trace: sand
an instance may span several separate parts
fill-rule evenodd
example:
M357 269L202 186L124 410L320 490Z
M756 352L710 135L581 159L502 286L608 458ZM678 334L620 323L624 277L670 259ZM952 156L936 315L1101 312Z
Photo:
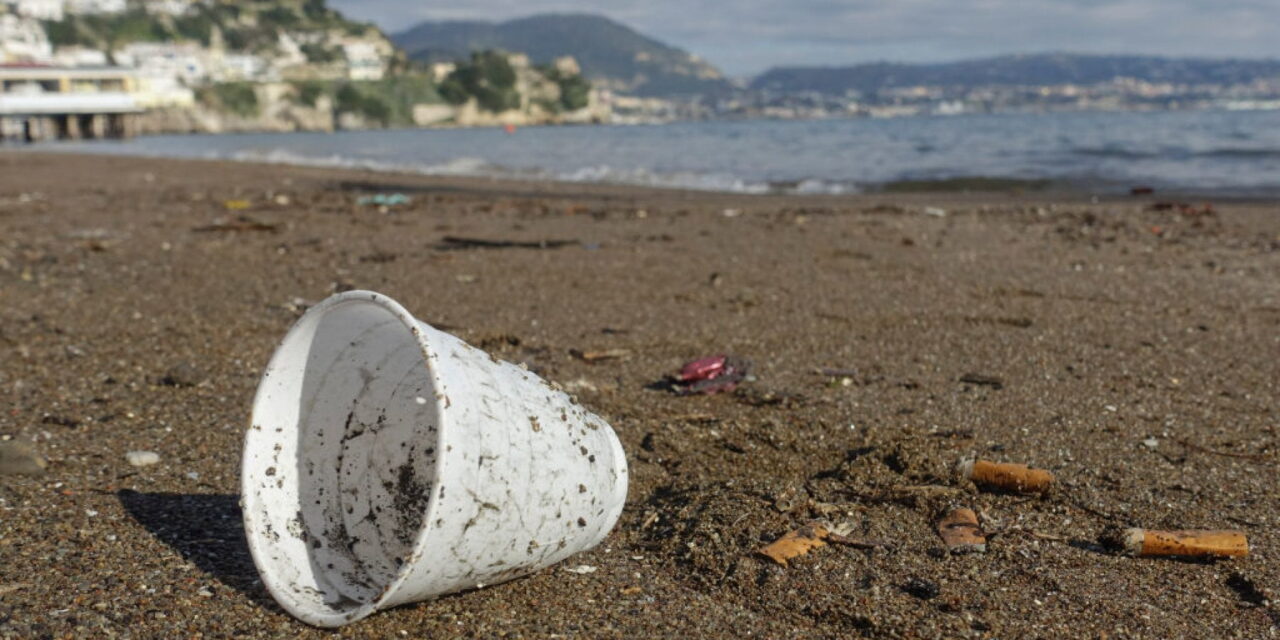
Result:
M1217 203L1210 214L1152 209L1162 196L1092 200L1085 194L960 194L764 197L422 177L275 166L4 152L0 165L0 434L32 440L49 465L42 476L0 476L0 637L434 637L840 637L1265 638L1280 627L1280 208L1272 203ZM417 316L569 388L615 427L627 451L632 477L627 509L604 545L530 577L383 613L333 633L307 627L282 612L264 591L245 547L237 503L238 459L252 394L273 347L306 305L349 287L379 290L401 301ZM1114 527L1240 529L1250 538L1250 557L1219 562L1127 558L1103 550L1098 536ZM737 393L682 398L654 385L686 361L721 352L750 359L757 379ZM952 476L956 460L969 454L1048 469L1058 482L1044 497L985 492ZM818 547L780 567L757 550L814 519L845 527L851 537L893 543L889 548ZM950 505L973 508L990 536L985 554L949 555L934 526ZM444 249L446 235L520 241L576 240L563 248ZM386 210L354 204L360 194L403 191L413 202ZM630 349L630 358L587 364L573 350ZM161 462L136 468L125 457L131 450L156 452Z

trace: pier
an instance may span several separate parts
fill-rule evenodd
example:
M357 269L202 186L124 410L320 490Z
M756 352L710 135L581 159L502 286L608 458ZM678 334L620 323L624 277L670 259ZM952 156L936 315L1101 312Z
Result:
M127 138L133 136L135 115L143 111L135 98L140 84L133 70L110 67L0 66L0 142L36 142L63 139Z

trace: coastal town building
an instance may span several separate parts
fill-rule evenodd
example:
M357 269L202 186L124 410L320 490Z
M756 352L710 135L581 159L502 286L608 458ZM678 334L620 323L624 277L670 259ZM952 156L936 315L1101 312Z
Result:
M278 35L276 51L271 63L278 70L283 70L288 68L307 64L308 59L299 42L286 31L281 31Z
M7 5L10 11L18 15L39 20L47 20L58 21L63 20L65 0L4 0L0 5Z
M108 57L104 51L97 49L76 45L55 47L52 63L57 66L73 67L90 66L106 66L109 62Z
M0 64L37 63L46 63L52 59L53 50L45 32L37 19L12 13L0 14Z
M348 78L352 80L381 80L385 72L385 63L383 55L376 43L365 40L345 41L342 48L347 61L348 69Z
M181 16L191 12L199 5L204 3L193 0L143 0L142 5L146 12L152 14L161 14L173 16Z
M141 75L138 80L137 90L133 98L138 107L145 109L155 109L174 108L185 109L194 107L196 103L195 92L172 77L166 76Z
M65 8L68 13L75 14L114 14L124 12L127 8L127 4L126 0L66 0Z
M140 74L149 77L166 77L174 79L188 86L193 86L205 82L210 76L207 50L195 43L154 42L134 42L126 45L114 52L115 59L118 63L138 70Z
M442 82L457 69L457 64L453 62L434 62L429 67L429 72L433 81L437 84Z
M269 74L270 67L265 59L260 56L249 54L233 54L229 53L214 57L215 65L211 70L210 79L215 82L269 81L279 79L273 74Z

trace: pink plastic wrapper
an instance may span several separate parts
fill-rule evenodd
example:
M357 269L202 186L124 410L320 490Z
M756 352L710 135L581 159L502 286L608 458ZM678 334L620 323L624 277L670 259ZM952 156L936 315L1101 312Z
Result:
M686 363L675 377L674 391L680 395L709 394L732 391L745 379L751 366L749 361L727 355L717 355L696 360Z

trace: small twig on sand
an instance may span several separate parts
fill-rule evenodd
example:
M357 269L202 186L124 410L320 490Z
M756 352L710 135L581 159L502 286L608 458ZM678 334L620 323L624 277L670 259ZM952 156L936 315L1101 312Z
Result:
M570 354L583 361L589 363L593 363L607 360L628 359L632 354L632 350L624 348L614 348L616 349L594 350L590 350L570 349Z
M581 244L578 240L548 240L528 241L496 240L454 236L445 236L441 242L440 249L488 249L513 248L550 249L574 246Z
M1009 534L1018 533L1022 533L1037 539L1056 542L1069 543L1069 539L1065 537L1016 526L1012 526L987 532L988 537L1004 536Z
M1177 442L1186 448L1204 453L1221 456L1248 460L1256 462L1269 462L1273 461L1274 457L1264 454L1249 454L1219 451L1200 446L1185 439L1176 439Z
M275 232L279 230L280 224L263 222L247 216L241 216L231 220L223 219L216 220L211 224L192 228L192 232L229 232L262 231Z
M720 422L721 418L713 414L705 413L687 413L665 417L668 420L678 422L688 422L701 423Z
M834 533L830 533L825 540L829 543L863 549L890 548L894 546L892 543L886 541L870 540L859 538L854 538Z

